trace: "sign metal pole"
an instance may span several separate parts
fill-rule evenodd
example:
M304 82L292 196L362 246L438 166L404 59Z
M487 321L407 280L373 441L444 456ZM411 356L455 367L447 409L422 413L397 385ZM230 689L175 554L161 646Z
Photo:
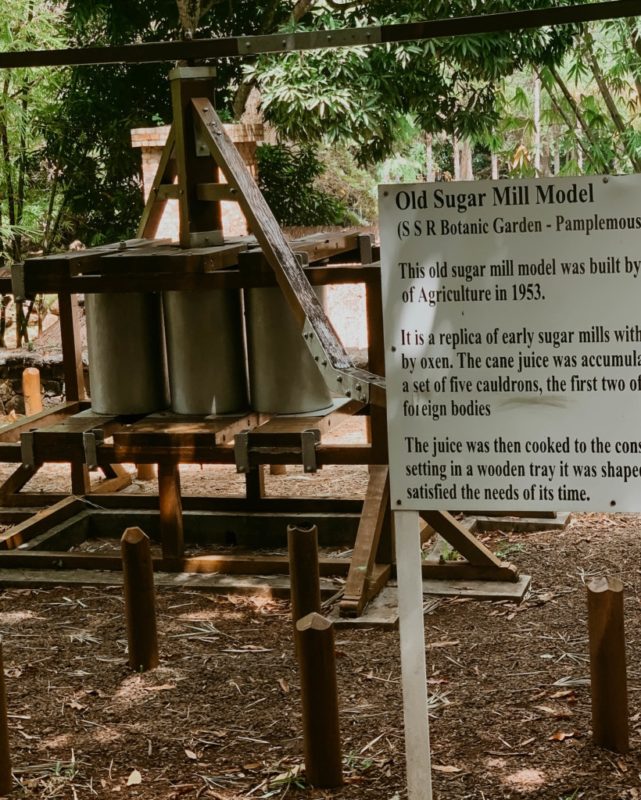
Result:
M430 750L423 605L419 515L414 511L394 512L401 660L408 800L432 800L431 763Z

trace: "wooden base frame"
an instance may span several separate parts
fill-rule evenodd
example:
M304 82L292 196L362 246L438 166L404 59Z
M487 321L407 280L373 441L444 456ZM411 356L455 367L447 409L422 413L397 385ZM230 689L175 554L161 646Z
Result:
M0 489L0 516L18 523L0 536L0 565L76 565L83 568L120 569L120 555L67 552L90 533L93 515L124 528L122 512L134 516L150 506L155 509L160 550L155 561L165 570L279 572L286 567L280 557L189 555L187 517L203 499L181 497L179 464L235 464L246 480L245 498L206 498L204 513L235 513L237 526L260 514L303 514L308 518L343 518L353 551L351 561L321 565L321 570L338 569L347 576L340 613L356 617L394 572L394 534L389 499L380 269L371 236L355 233L319 234L288 242L208 99L212 74L208 67L175 68L171 74L174 121L139 229L139 239L83 251L35 258L0 274L0 291L26 297L39 292L58 292L67 402L0 430L0 461L18 465ZM332 392L343 399L327 414L268 419L251 411L231 417L180 418L166 413L131 419L93 415L86 399L80 347L77 294L83 292L138 292L180 289L244 288L273 285L280 287L303 338ZM309 473L329 464L368 464L369 482L365 501L268 498L264 497L263 467L299 463ZM517 581L518 571L501 561L448 512L426 511L421 517L465 559L451 564L427 563L422 567L428 577ZM365 283L370 360L366 369L356 368L339 340L312 287L339 283ZM69 462L71 470L71 496L33 495L23 489L42 463ZM369 441L359 445L325 445L321 435L355 412L369 415ZM122 463L158 464L158 497L117 495L131 480ZM224 241L220 227L220 200L237 200L255 236ZM180 246L153 240L164 205L170 196L179 200ZM108 480L92 491L89 469L99 466ZM218 183L221 172L227 183Z

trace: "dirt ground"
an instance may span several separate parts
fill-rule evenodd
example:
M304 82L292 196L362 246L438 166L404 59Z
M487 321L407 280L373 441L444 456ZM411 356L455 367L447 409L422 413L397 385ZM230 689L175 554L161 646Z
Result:
M336 642L345 786L332 792L307 787L303 771L299 682L293 651L288 603L263 596L218 596L196 591L159 590L157 599L161 667L146 674L133 674L126 665L126 641L121 590L62 587L50 590L8 588L0 593L0 622L9 705L10 737L17 798L136 798L140 800L282 798L390 800L404 798L404 757L397 631L338 629ZM532 591L522 605L427 598L426 630L435 795L440 800L518 798L634 800L641 797L641 693L639 617L641 519L635 515L578 515L564 532L491 535L491 545L533 577ZM618 575L625 583L631 753L622 757L592 745L588 678L585 579L598 574Z

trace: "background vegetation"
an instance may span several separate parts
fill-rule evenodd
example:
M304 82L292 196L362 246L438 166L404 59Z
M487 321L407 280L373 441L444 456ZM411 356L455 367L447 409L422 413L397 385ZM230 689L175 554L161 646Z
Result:
M260 91L263 115L278 131L281 144L260 149L262 185L278 217L286 224L344 224L372 222L376 214L374 191L377 181L449 179L639 171L641 164L641 22L635 19L527 32L347 50L317 51L219 63L218 107L227 119L240 118L254 86ZM17 70L0 73L0 252L6 261L19 261L30 251L64 247L77 238L89 246L133 235L141 208L139 154L130 147L130 128L169 122L168 64L64 69ZM183 36L221 36L373 24L479 13L476 0L400 0L392 6L379 0L166 0L4 0L0 8L0 50L164 40ZM490 0L483 3L483 13L548 5L550 0Z

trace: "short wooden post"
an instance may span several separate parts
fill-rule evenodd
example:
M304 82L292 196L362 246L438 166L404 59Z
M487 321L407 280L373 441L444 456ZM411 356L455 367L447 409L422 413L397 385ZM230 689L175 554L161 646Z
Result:
M27 416L41 412L43 409L41 390L40 371L34 367L29 367L24 369L22 376L22 383L25 411Z
M159 501L160 519L160 533L163 559L181 559L184 555L184 541L183 518L179 466L175 463L158 463L158 472Z
M623 584L618 578L600 577L590 580L587 584L592 710L593 741L598 745L618 753L627 753L629 749L629 730L623 606Z
M125 605L129 658L129 664L132 669L138 671L146 671L159 666L156 621L155 596L151 551L149 537L139 528L133 527L125 530L121 540L121 548L123 567Z
M4 676L4 665L2 647L2 637L0 637L0 795L7 795L11 792L13 783L12 779L11 762L8 733L8 720L6 690Z
M301 684L305 767L307 780L313 786L321 788L335 788L343 784L341 757L341 751L333 627L331 622L317 613L311 613L297 621L296 627L298 643Z
M156 470L154 464L136 464L136 476L137 480L142 481L151 481L156 479Z
M320 613L321 605L320 582L318 560L318 530L316 525L288 525L287 529L290 581L290 596L292 619L295 627L299 619L313 612Z

